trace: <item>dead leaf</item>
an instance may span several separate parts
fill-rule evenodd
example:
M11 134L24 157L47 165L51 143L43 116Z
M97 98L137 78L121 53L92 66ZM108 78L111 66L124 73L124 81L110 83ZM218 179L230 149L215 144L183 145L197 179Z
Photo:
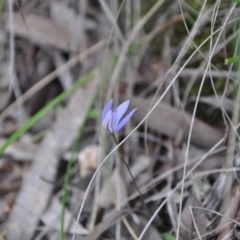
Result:
M69 70L59 75L59 82L60 82L63 89L66 90L70 88L73 84L74 82L73 77L71 73L71 72L70 68ZM63 65L66 62L62 55L62 54L57 51L54 51L53 54L54 63L56 67L56 69Z
M74 9L69 7L63 2L51 2L50 7L50 15L54 22L68 30L71 36L74 36L76 33L79 38L79 26L77 26L78 21L84 23L84 30L87 31L93 31L97 29L97 25L95 21L89 18L85 18L85 16L81 16L80 14L76 14L75 10Z
M77 15L73 8L68 7L67 5L62 2L51 2L50 7L50 15L54 22L68 31L72 42L76 44L76 46L74 46L75 50L79 50L81 51L85 49L86 48L87 38L86 31L93 31L97 29L97 25L96 22L89 18L87 18L87 14L83 16L79 14Z
M6 91L0 91L0 111L2 111L7 105L10 99L10 94L8 90L4 90Z
M226 175L223 173L219 175L213 186L211 190L205 198L205 207L209 209L211 209L217 211L222 200L223 195L223 191L226 179ZM206 213L209 218L213 218L213 216L217 216L214 213L210 212L206 212Z
M222 167L224 163L226 158L225 155L225 151L221 151L221 153L216 154L212 154L210 155L198 166L197 170L209 170L213 169L220 168ZM189 159L191 160L200 159L205 155L207 154L207 151L194 146L190 145L188 156ZM179 164L184 163L186 156L186 146L183 146L183 147L176 150L177 152L176 157L177 155L177 161ZM190 164L189 163L188 168L192 168L192 167L196 162L192 163L194 164Z
M94 240L99 239L99 238L103 232L104 232L112 226L116 221L116 220L122 216L127 214L129 212L126 210L121 210L116 212L106 219L102 221L103 222L95 226L92 232L87 236L85 240Z
M10 145L6 150L4 154L9 155L13 160L18 161L25 161L27 162L32 161L39 149L38 145L34 144L35 143L25 142L20 140ZM0 139L0 145L2 146L5 142L7 140L3 139Z
M60 201L55 197L53 197L49 206L43 214L41 218L44 224L53 229L60 231L60 223L62 207ZM75 229L76 221L73 217L71 213L66 209L65 208L65 213L64 232L67 233L73 234ZM86 235L88 234L88 230L85 228L79 223L78 224L78 226L75 234Z
M69 32L49 19L35 14L30 14L24 13L24 21L20 13L14 13L14 31L16 35L25 38L34 43L40 45L46 46L50 46L64 51L70 51L71 40L69 36ZM8 16L5 15L6 23L6 29L8 32L10 31L9 20Z
M3 161L5 162L1 162L0 173L0 194L5 194L11 192L16 192L19 188L20 187L23 173L23 171L18 165L13 162L9 161Z
M192 218L194 218L195 225L194 226L195 231L194 232L194 236L198 237L197 231L200 235L200 236L205 235L207 232L207 226L209 221L208 220L206 216L206 212L202 209L196 208L192 207L194 208L191 208L192 212ZM200 206L200 203L199 204Z
M205 215L205 211L201 209L195 208L193 207L202 207L202 203L193 196L190 196L187 201L186 205L184 207L181 218L181 222L180 235L182 239L191 239L192 233L192 229L194 228L193 221L193 217L200 233L200 235L201 235L205 234L207 229L206 228L208 221ZM190 208L191 206L192 212L191 214ZM193 216L192 214L193 212Z
M125 202L127 199L127 189L124 181L119 173L120 172L116 169L115 169L112 174L111 178L106 180L104 183L103 187L100 192L99 197L98 203L100 207L105 208L107 208L111 206L113 202L116 202L117 196L117 192L119 191L121 199L121 203Z
M220 233L217 239L219 240L223 239L226 235L230 233L232 228L234 224L230 219L231 219L235 220L239 212L240 206L240 193L236 193L236 195L232 196L228 209L227 208L223 217L222 217L220 222L217 228L220 229Z
M1 223L5 221L7 217L7 216L11 210L15 197L15 193L11 192L12 193L9 193L3 196L1 196L0 203L0 221Z
M222 107L225 111L229 112L232 112L233 108L234 102L233 100L225 97L219 96L218 95L219 101L216 96L203 96L205 97L200 97L198 101L200 104L203 103L208 105L214 108L221 109ZM191 97L188 103L189 104L195 103L196 99L196 97Z
M141 155L134 157L135 161L134 163L130 168L132 174L134 178L136 177L145 170L147 170L149 166L150 168L151 159L148 157L144 155ZM129 173L127 171L126 173L126 181L131 183L132 179Z
M164 134L174 139L178 134L179 130L183 129L183 140L187 141L189 134L190 127L191 121L191 115L175 108L174 108L167 104L160 102L153 112L150 115L148 119L148 127L160 133L160 134ZM210 148L220 140L223 136L223 131L218 130L206 124L200 120L195 118L191 139L191 143L197 146L204 148ZM136 98L132 97L130 103L130 108L139 108L133 116L137 121L141 121L145 117L149 110L152 99L148 99Z

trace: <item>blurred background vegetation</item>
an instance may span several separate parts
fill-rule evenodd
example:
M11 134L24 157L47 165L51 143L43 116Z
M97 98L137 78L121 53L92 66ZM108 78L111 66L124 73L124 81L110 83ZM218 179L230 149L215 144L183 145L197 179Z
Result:
M167 240L178 239L240 239L239 226L240 206L239 183L239 120L240 98L239 71L239 1L138 0L0 0L0 7L0 196L0 238L9 240L72 239L90 240L99 239L163 239ZM128 172L116 153L116 148L107 131L102 126L101 112L104 106L112 97L114 101L114 108L127 99L131 101L128 109L138 108L130 122L116 134L121 149L136 183L144 197L144 205Z

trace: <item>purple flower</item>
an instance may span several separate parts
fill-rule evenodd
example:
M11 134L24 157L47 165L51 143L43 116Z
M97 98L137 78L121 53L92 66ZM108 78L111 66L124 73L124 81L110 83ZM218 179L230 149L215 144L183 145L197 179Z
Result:
M122 119L123 116L126 112L130 101L128 100L119 105L113 112L112 110L113 100L111 99L107 104L104 109L102 113L102 119L104 128L113 133L119 131L130 119L134 113L137 109L137 108L134 109L129 113Z

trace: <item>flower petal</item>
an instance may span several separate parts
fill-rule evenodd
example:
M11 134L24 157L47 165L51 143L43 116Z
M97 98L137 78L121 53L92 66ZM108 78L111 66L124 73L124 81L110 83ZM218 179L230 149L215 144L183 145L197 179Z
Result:
M135 109L134 109L122 120L121 121L118 125L114 127L113 131L116 132L120 130L130 119L134 113L137 109L136 107Z
M106 116L109 111L110 110L111 110L113 102L113 99L111 99L107 104L104 109L102 113L102 120L103 122Z
M128 100L124 102L117 107L113 112L113 123L116 127L127 110L130 101Z
M103 120L103 127L108 130L108 125L112 117L112 110L109 110L106 115L104 119Z
M113 113L115 112L112 112L111 116L108 122L108 125L107 130L111 132L115 132L114 131L113 129L114 129L116 125L114 123L114 117Z

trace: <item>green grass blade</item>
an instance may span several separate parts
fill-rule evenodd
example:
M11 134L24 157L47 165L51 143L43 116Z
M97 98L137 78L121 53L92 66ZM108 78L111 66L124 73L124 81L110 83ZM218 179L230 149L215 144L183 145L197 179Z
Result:
M167 240L176 240L176 238L172 235L169 233L163 233L161 234L164 239Z
M28 130L38 121L48 112L72 93L78 88L89 81L94 75L94 71L92 71L86 75L78 81L70 88L59 95L45 106L34 115L21 127L12 134L0 148L0 155L2 155L8 146L12 144L14 142Z
M238 56L234 57L225 59L225 63L226 65L229 64L240 62L240 56Z
M4 9L6 5L6 0L1 0L0 3L0 17L4 11Z

